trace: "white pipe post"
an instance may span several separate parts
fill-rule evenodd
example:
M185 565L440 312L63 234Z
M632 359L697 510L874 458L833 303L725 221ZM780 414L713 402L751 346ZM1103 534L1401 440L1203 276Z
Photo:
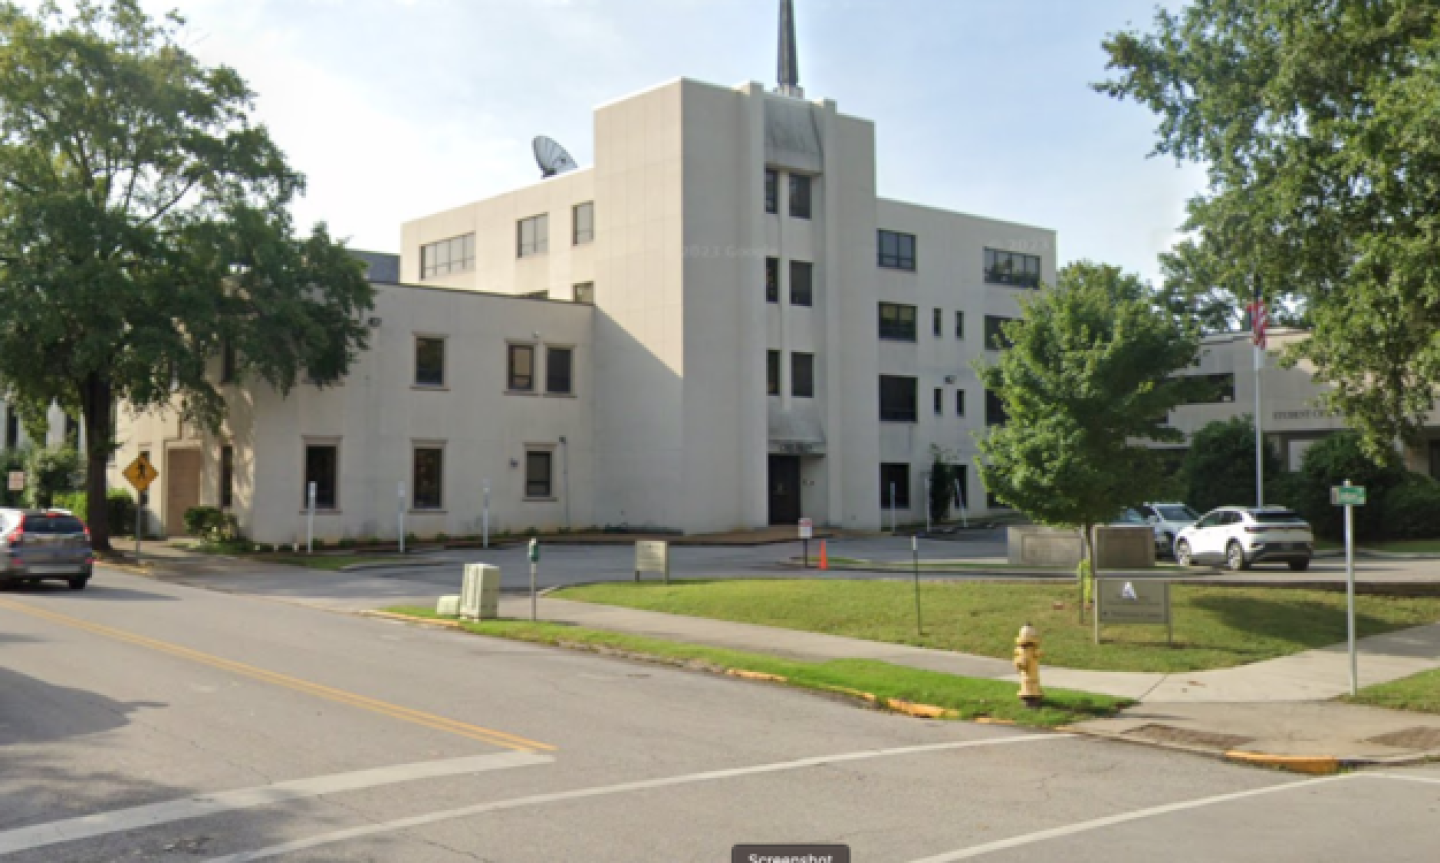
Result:
M889 487L890 495L890 504L892 527L892 534L897 533L896 510L896 484L892 482Z
M490 484L487 478L483 483L482 532L482 547L488 550L489 544L489 517L490 495Z
M404 523L405 509L405 483L402 481L397 484L397 512L398 534L398 546L400 554L405 554L405 527Z
M314 519L316 507L317 485L315 481L308 482L307 497L307 554L313 554Z
M1264 507L1264 495L1263 442L1261 412L1261 371L1263 364L1264 352L1258 343L1253 345L1254 357L1254 373L1255 406L1254 415L1256 472L1256 493L1257 507ZM1252 314L1260 314L1258 310Z
M568 442L564 435L559 438L562 450L562 476L564 500L564 512L565 526L567 531L571 530L570 501L568 475Z
M1348 646L1350 666L1350 695L1355 696L1358 691L1358 671L1356 633L1355 594L1353 519L1354 506L1346 502L1344 506L1347 586L1347 614ZM1343 484L1347 487L1351 486L1351 481L1347 479Z
M968 529L968 519L966 515L966 509L961 488L958 477L954 482L957 507L959 508L962 521L962 527Z
M929 489L930 491L931 476L929 472L924 474L925 480L924 484L925 488L924 503L924 507L926 519L926 532L927 536L932 530L931 518L932 518Z

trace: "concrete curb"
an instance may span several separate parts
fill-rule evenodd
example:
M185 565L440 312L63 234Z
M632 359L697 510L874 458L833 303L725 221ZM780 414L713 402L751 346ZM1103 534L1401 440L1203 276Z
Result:
M1440 761L1440 750L1401 756L1347 757L1323 755L1301 756L1239 750L1221 750L1126 736L1122 734L1072 726L1061 726L1055 730L1116 742L1180 752L1231 763L1309 775L1333 775L1343 771L1367 768L1415 766Z
M421 558L413 560L399 559L394 562L388 561L378 561L352 564L341 567L335 571L342 572L356 572L368 570L402 568L431 567L443 566L454 562L445 560Z

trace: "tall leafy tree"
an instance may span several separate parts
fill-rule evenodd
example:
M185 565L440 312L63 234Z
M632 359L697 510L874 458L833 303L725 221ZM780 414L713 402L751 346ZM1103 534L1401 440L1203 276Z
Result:
M1208 190L1191 201L1187 226L1200 237L1188 265L1209 284L1190 286L1200 292L1216 286L1243 300L1259 289L1268 299L1297 299L1313 325L1312 337L1290 350L1288 362L1308 357L1318 369L1317 380L1333 385L1326 398L1362 435L1373 457L1393 460L1396 439L1417 436L1440 388L1440 5L1430 0L1195 0L1179 12L1158 11L1152 31L1114 33L1103 43L1118 77L1096 86L1102 92L1147 106L1159 116L1155 153L1205 164L1209 174Z
M252 120L253 94L236 70L202 65L176 41L184 22L173 13L160 21L149 18L135 0L79 0L68 15L52 2L35 11L0 2L0 369L7 395L33 408L55 400L84 417L92 537L97 549L109 549L105 511L106 463L114 447L114 412L122 401L137 412L175 405L187 420L217 430L226 408L217 368L223 355L231 357L237 373L287 392L301 375L321 385L338 382L367 338L361 316L372 304L372 292L357 261L318 224L307 237L297 236L288 208L305 184L261 125Z
M1062 269L1057 286L1021 303L1024 316L1003 326L1009 346L994 364L976 366L983 383L1003 404L1007 420L978 441L984 458L979 470L985 487L1003 501L1047 525L1079 528L1093 573L1092 527L1115 519L1125 506L1140 504L1165 485L1167 472L1160 455L1143 445L1143 441L1176 442L1184 435L1163 423L1171 409L1195 396L1199 381L1173 375L1191 364L1199 350L1199 334L1191 321L1158 308L1154 297L1141 279L1111 266L1082 262Z

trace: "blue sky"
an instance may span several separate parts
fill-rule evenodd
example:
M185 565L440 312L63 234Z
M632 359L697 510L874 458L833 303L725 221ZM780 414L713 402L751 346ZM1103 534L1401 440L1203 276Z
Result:
M303 224L322 219L356 247L397 252L401 221L529 183L537 177L528 146L535 133L562 140L583 166L592 160L592 109L596 105L679 76L726 84L775 81L777 0L307 0L145 0L152 12L178 7L189 23L184 41L204 62L234 65L259 93L255 112L309 179L309 193L296 209ZM1174 242L1186 199L1203 187L1201 170L1150 157L1155 118L1137 105L1115 103L1087 86L1105 76L1101 39L1111 30L1149 26L1157 0L796 0L802 83L809 97L836 99L842 111L876 121L882 196L1057 229L1062 262L1082 258L1111 262L1154 278L1157 254Z

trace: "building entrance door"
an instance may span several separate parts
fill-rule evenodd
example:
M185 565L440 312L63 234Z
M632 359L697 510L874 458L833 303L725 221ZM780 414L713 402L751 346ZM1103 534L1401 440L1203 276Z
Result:
M801 517L800 476L800 460L798 456L782 456L770 455L769 460L768 475L769 497L769 524L774 525L796 525Z
M166 452L166 468L164 472L165 487L164 524L165 533L169 536L179 536L184 534L184 514L187 510L200 504L201 464L201 452L197 449L173 449Z

